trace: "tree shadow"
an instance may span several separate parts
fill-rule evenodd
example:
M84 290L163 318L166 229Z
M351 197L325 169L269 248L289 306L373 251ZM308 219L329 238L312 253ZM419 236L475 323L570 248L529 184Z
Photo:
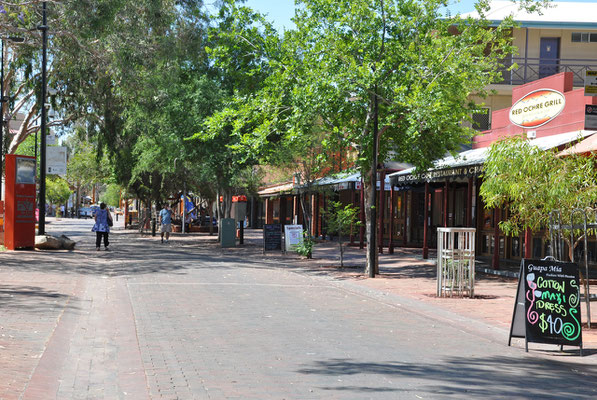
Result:
M33 312L45 312L56 308L58 302L67 300L70 296L50 290L35 286L22 286L0 285L0 309L15 311L14 310ZM74 308L71 304L67 307Z
M429 396L448 395L456 395L468 398L533 398L550 399L573 398L595 398L595 389L591 383L597 374L597 366L549 360L520 357L494 356L485 358L477 357L452 357L436 363L391 361L383 362L362 362L351 359L334 359L316 362L297 371L298 373L306 375L341 376L367 375L371 380L377 380L370 375L378 377L377 381L384 382L384 386L370 386L362 387L354 386L322 387L321 389L333 391L375 392L398 391L400 387L394 388L388 387L387 380L380 377L388 377L395 381L401 378L417 381L416 391L420 394L427 392Z

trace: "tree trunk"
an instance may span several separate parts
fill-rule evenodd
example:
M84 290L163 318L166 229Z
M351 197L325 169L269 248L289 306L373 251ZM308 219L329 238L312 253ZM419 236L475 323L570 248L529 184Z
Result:
M374 200L371 191L371 174L369 170L365 176L368 177L363 180L365 196L365 206L366 228L366 244L367 248L366 267L366 273L368 274L372 265L375 266L374 274L379 274L378 255L378 251L370 251L373 235L377 235L375 227L375 221L371 221L371 215L370 211L372 207L376 207L373 203Z

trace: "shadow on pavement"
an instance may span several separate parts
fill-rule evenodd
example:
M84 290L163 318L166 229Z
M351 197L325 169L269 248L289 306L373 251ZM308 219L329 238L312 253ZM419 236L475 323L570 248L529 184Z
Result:
M577 373L578 365L559 361L547 361L542 359L495 356L487 358L452 357L443 362L410 364L396 361L382 363L374 362L358 362L351 359L334 359L327 361L319 361L310 366L297 371L306 375L344 376L361 374L371 376L383 376L393 379L403 378L417 380L415 392L426 392L432 395L457 395L469 398L539 398L543 399L580 398L588 398L595 393L590 383L591 377L597 375L597 366L583 366L583 374ZM321 388L328 391L381 392L402 390L384 386L378 387L369 387L341 386ZM549 381L563 382L562 377L566 378L566 387L559 383L551 396ZM536 385L541 380L545 385ZM427 386L419 382L428 381ZM379 383L385 381L378 378Z
M59 293L39 287L33 286L22 286L0 285L0 309L15 311L15 309L32 311L33 312L44 312L48 310L55 309L57 301L65 300L70 297L68 295Z

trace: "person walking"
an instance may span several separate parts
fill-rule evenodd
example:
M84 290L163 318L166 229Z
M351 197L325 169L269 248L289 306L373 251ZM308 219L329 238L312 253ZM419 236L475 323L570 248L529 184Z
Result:
M172 230L171 224L172 222L172 212L169 206L166 202L159 214L160 218L160 225L161 239L161 243L164 243L164 233L166 237L166 243L168 243L170 234Z
M92 229L93 232L96 232L96 251L100 250L101 241L103 236L104 246L106 251L108 251L109 241L109 235L110 227L113 223L112 221L112 217L109 211L106 207L106 204L102 202L99 209L94 214L95 223Z

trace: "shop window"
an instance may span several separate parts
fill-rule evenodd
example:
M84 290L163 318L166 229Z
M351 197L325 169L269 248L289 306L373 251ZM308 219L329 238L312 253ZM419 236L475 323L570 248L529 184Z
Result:
M442 226L443 222L441 218L442 214L443 204L442 205L443 198L442 194L444 193L440 190L436 190L432 195L432 226Z
M482 238L482 249L481 249L483 254L489 254L490 244L490 236L488 235L483 235Z
M533 238L533 243L532 252L533 258L539 259L542 258L542 239L540 238Z
M588 244L588 254L587 254L589 263L590 262L596 262L597 260L597 242L593 241L589 241Z
M505 258L505 237L500 237L499 240L499 253L500 257Z
M483 228L485 229L489 229L493 227L493 209L488 209L484 208L483 211Z
M521 241L519 237L513 237L511 240L511 257L516 258L520 258L521 254Z
M472 119L473 121L472 126L474 130L479 131L485 131L491 129L490 118L490 108L482 108L476 112L472 114Z

